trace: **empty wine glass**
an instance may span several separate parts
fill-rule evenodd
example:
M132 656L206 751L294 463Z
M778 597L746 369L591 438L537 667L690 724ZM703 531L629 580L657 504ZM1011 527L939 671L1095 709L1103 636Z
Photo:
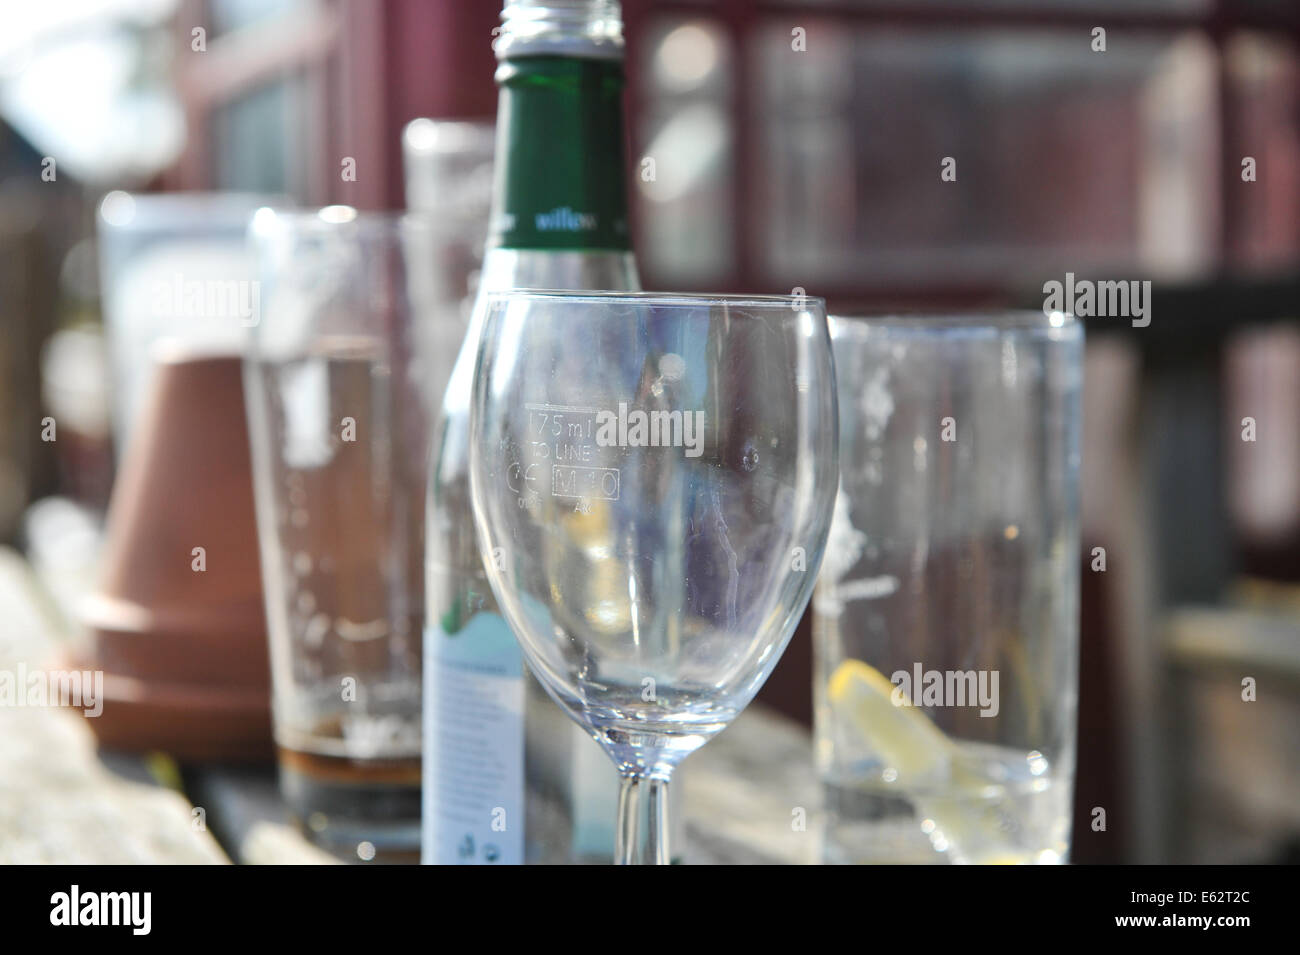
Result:
M824 302L807 298L511 291L490 298L480 349L471 419L470 470L480 544L491 585L530 667L555 700L607 750L622 776L615 862L668 862L667 786L676 764L727 726L760 689L786 645L810 596L825 545L838 480L837 406Z

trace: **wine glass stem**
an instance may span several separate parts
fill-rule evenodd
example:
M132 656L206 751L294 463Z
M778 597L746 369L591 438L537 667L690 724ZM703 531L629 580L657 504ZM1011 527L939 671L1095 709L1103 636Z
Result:
M616 864L669 864L671 858L669 848L669 780L656 777L627 774L622 776L619 797L615 860Z

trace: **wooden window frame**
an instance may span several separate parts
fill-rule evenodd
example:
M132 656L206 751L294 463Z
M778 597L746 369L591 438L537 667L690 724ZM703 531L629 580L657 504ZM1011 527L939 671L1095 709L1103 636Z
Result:
M630 40L629 62L637 63L636 37L648 36L653 22L676 18L705 18L721 26L732 43L734 69L731 112L736 155L756 155L760 140L754 117L751 47L759 29L774 20L789 19L793 25L816 19L838 19L848 24L942 30L997 27L1002 29L1087 28L1103 24L1106 28L1173 33L1192 28L1210 38L1221 64L1230 38L1240 30L1252 30L1289 37L1300 50L1300 6L1280 3L1266 7L1243 0L1213 0L1201 11L1090 10L1085 7L1045 10L1007 6L976 8L960 3L909 5L878 0L799 2L768 0L720 0L711 4L684 0L622 0L626 33ZM1001 282L961 285L937 283L927 288L865 286L846 281L811 289L838 307L853 310L888 307L948 308L1007 304L1011 293ZM748 292L780 292L762 267L758 238L763 227L757 200L760 185L754 163L738 163L732 182L733 269L708 284ZM1221 172L1218 187L1222 201L1237 175L1239 148L1229 104L1226 71L1218 69ZM1239 226L1229 202L1221 201L1222 215L1216 240L1216 260L1222 264L1229 260L1227 253ZM631 102L639 102L644 95L637 69L628 70Z

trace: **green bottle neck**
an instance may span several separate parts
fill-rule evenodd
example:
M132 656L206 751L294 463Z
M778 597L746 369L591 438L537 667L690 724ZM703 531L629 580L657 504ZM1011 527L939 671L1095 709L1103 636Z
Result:
M615 59L595 59L545 55L508 59L499 66L496 80L501 88L498 115L496 178L489 248L580 251L630 251L623 142L622 61Z

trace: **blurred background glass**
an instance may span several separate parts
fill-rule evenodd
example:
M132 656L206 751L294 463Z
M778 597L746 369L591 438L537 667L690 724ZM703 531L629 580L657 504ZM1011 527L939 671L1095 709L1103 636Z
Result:
M795 0L757 5L696 0L625 0L632 210L645 287L822 295L836 314L1042 306L1044 282L1065 277L1152 280L1155 294L1148 328L1108 319L1088 321L1082 477L1080 724L1072 858L1077 861L1281 860L1300 854L1300 810L1293 799L1300 757L1300 343L1300 7L1289 0ZM496 104L491 43L499 5L448 0L81 0L64 4L8 4L0 45L0 538L19 547L52 594L51 612L71 629L77 596L97 574L98 537L115 472L110 422L130 401L119 377L114 299L127 276L100 246L95 214L109 194L270 192L312 209L340 202L364 211L425 207L406 177L420 160L402 133L418 117L490 123ZM760 698L810 724L813 656L805 622ZM429 272L471 286L480 237ZM436 324L462 322L463 295L447 294ZM1261 687L1257 703L1239 702L1245 676ZM1109 807L1107 831L1092 830L1090 810ZM1096 547L1107 552L1106 571L1091 570Z
M364 840L385 860L413 856L419 843L424 496L430 425L448 377L428 374L422 351L455 352L465 328L445 322L440 335L428 335L434 313L424 277L437 236L429 221L330 206L317 213L257 212L252 228L264 298L244 369L271 657L274 726L284 795L307 835L349 857Z
M246 246L249 219L257 208L274 203L274 197L231 193L139 195L114 190L100 204L97 235L101 259L103 317L110 359L113 402L113 435L119 456L125 447L152 380L151 346L163 338L182 338L190 349L238 355L246 349L248 332L258 320L254 267Z

